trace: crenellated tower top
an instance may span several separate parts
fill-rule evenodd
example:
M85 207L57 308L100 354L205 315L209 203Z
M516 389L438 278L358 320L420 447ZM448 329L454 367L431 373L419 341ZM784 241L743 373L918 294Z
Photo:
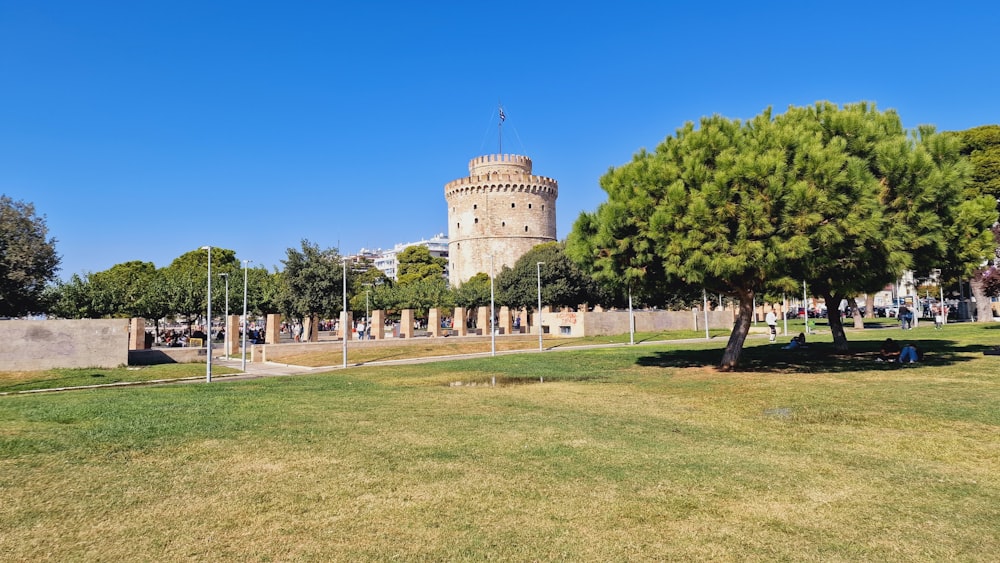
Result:
M530 175L532 171L532 162L530 158L526 156L511 154L493 154L473 158L469 163L470 176L487 175L493 173L519 173Z

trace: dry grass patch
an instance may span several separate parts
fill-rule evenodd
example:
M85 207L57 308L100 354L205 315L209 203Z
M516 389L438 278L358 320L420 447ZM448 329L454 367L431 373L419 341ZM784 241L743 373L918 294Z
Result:
M664 367L654 362L675 361L676 349L648 347L505 356L423 365L357 368L327 374L213 385L177 386L0 399L0 529L0 549L10 560L390 560L863 560L991 560L1000 549L1000 478L994 469L1000 465L1000 377L991 358L979 357L908 370L857 369L782 373L720 373L702 367ZM484 381L494 374L509 385L449 387L449 380ZM701 357L697 350L676 362L684 366Z

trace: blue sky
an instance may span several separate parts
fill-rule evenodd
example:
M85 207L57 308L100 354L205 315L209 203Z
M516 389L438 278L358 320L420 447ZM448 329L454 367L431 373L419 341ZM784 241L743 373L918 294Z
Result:
M204 244L234 249L239 257L273 268L303 239L347 253L425 238L447 230L443 184L466 175L470 158L497 152L497 101L505 105L504 152L530 155L535 173L559 180L558 237L563 240L581 211L593 211L605 198L598 179L610 167L626 163L640 147L651 148L683 124L713 114L748 119L770 106L777 110L822 100L844 103L866 100L899 112L907 128L929 123L947 131L1000 122L1000 9L992 2L621 2L281 2L0 0L0 193L34 203L56 240L64 277L136 259L161 265Z

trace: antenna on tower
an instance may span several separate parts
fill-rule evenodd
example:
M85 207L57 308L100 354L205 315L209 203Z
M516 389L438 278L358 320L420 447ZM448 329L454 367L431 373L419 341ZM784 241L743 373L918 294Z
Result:
M498 115L499 113L498 130L499 154L503 154L502 147L502 127L506 117L503 109L502 105L498 99Z

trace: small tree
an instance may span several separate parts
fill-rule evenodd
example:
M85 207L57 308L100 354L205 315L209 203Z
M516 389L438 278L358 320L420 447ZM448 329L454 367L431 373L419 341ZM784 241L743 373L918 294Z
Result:
M301 251L291 248L287 249L287 258L282 261L285 266L281 279L284 281L285 291L280 297L282 310L286 315L299 319L304 319L315 314L325 317L335 317L343 310L343 290L344 270L343 259L336 248L323 249L305 239L301 243ZM347 278L350 286L350 271Z
M199 249L185 253L177 258L163 270L161 279L169 311L185 317L189 329L194 320L207 309L207 289L208 257L205 250ZM236 272L240 270L240 265L233 250L212 247L212 273L214 277L223 272ZM222 303L220 296L221 285L218 279L213 279L213 303Z
M431 256L429 249L424 246L409 246L397 255L398 264L397 277L397 282L402 285L425 279L443 277L447 266L447 259Z
M55 238L49 238L44 216L38 217L32 204L13 200L5 195L0 195L0 316L18 316L33 312L42 312L42 297L47 283L54 279L60 261L55 249Z
M461 285L460 287L454 290L454 300L457 306L461 306L469 310L473 310L484 306L488 306L490 302L490 278L488 274L480 272Z
M584 303L593 303L601 300L599 288L593 278L586 274L566 255L563 244L558 242L550 242L537 245L518 259L512 267L504 267L497 277L498 295L497 301L502 305L520 309L537 307L539 274L541 278L541 297L543 304L556 307L569 306L574 307Z

